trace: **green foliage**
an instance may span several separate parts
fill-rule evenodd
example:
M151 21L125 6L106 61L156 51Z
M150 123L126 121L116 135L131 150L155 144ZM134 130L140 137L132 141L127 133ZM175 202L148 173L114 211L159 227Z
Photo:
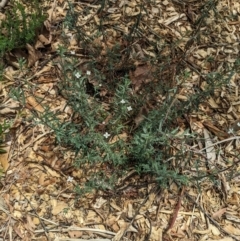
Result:
M193 86L185 101L178 101L177 95L182 87L188 83L190 77L189 66L183 66L180 57L176 67L174 82L171 87L172 71L171 67L175 64L178 55L182 55L181 51L172 55L162 56L162 49L175 50L171 52L177 52L179 43L171 43L167 41L160 46L152 41L145 41L143 45L151 46L158 54L154 56L149 56L141 60L143 64L153 66L151 71L152 79L141 86L139 91L135 91L133 81L128 71L135 69L131 66L130 56L131 46L136 42L144 41L139 36L140 21L143 16L141 11L145 11L143 5L140 12L136 17L136 22L131 26L128 35L124 33L123 38L127 43L124 49L120 43L114 43L110 47L106 44L103 58L101 54L103 47L93 41L101 36L104 42L105 35L103 21L103 15L93 33L87 35L83 28L77 24L78 14L70 2L68 12L63 25L75 33L79 46L88 57L89 63L85 66L85 70L81 72L78 63L78 58L69 54L67 47L61 46L58 51L60 58L58 65L62 71L62 78L58 85L60 93L66 100L66 106L70 107L72 111L71 118L63 121L60 117L62 113L53 113L48 109L37 118L43 123L51 128L55 133L57 143L75 151L75 166L79 168L86 164L93 167L100 163L108 165L114 170L112 177L105 176L100 173L94 173L91 179L87 181L83 187L77 186L76 191L79 195L90 191L95 188L108 188L106 183L111 181L111 188L120 175L131 168L135 168L140 175L150 175L160 186L167 187L173 180L179 185L186 185L191 179L182 174L182 170L189 164L189 160L193 154L186 150L189 143L195 142L198 136L187 129L186 116L198 110L199 105L213 95L217 88L228 84L235 71L239 69L239 60L234 63L234 67L225 65L226 72L213 71L203 76L199 74L204 81L204 87ZM202 20L208 16L205 12L195 24L201 26ZM22 93L18 90L14 92L16 98L24 100ZM178 126L178 119L185 123L184 132ZM101 0L101 6L98 13L104 9L106 2ZM211 55L205 60L211 63L214 59ZM66 46L68 43L68 37L63 35ZM199 34L194 32L192 37L193 39ZM136 121L140 115L141 121ZM197 164L196 170L201 170ZM196 179L205 174L201 173ZM88 11L87 6L84 11Z
M25 47L25 43L32 43L35 39L36 34L38 30L42 25L45 17L42 12L39 1L35 0L33 1L27 1L26 6L18 2L14 2L10 9L6 10L6 19L0 23L1 32L0 37L0 56L3 56L5 52L10 51L15 48L20 48Z
M132 92L131 81L127 75L118 78L118 80L110 82L106 85L104 81L94 86L90 86L93 91L88 91L90 83L88 79L94 77L97 70L89 69L86 73L82 73L75 68L76 59L74 57L70 58L66 58L66 49L60 48L59 53L61 57L61 66L64 78L59 85L60 92L67 100L67 105L71 107L73 112L71 120L65 121L61 121L58 115L62 113L54 114L49 110L42 114L40 120L55 131L57 142L75 151L76 157L75 166L80 168L83 164L87 163L93 166L97 163L107 163L123 171L131 167L135 168L139 174L149 174L154 177L160 186L167 186L169 182L173 180L179 184L186 184L188 181L187 177L182 175L180 169L172 166L171 163L173 159L179 163L187 163L187 157L184 150L186 142L193 140L196 136L187 131L179 135L179 130L176 126L176 119L196 108L211 95L214 90L215 84L210 84L205 92L198 92L187 101L173 105L177 88L168 90L170 96L160 105L156 105L154 109L149 111L142 122L135 128L134 121L142 106L148 101L149 92L143 92L140 94ZM82 194L94 188L104 187L95 180L89 180L85 187L78 188L77 192ZM104 107L104 97L99 96L102 87L102 83L111 95L105 100L109 102L107 108ZM172 151L176 142L181 144L181 149L176 151L172 156ZM182 78L187 78L184 72ZM212 77L209 81L214 79L214 72ZM223 77L221 81L226 81ZM160 94L156 88L156 92ZM125 134L125 138L121 138Z

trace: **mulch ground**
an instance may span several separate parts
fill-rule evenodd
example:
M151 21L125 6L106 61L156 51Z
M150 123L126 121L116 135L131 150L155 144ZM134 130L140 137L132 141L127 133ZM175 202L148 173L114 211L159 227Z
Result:
M141 89L146 78L151 81L149 65L143 63L143 57L158 57L150 42L158 44L162 59L170 56L169 71L160 76L164 82L170 81L172 86L177 85L177 78L179 74L179 68L188 72L185 83L178 88L177 101L184 101L193 94L196 86L203 90L208 86L206 75L211 72L220 72L230 79L228 84L217 89L210 98L200 105L199 110L188 116L190 129L206 140L197 142L185 148L193 153L189 167L183 170L183 174L196 177L198 172L211 174L211 178L202 178L188 186L180 188L173 182L166 190L157 188L156 184L150 182L151 177L138 175L134 170L130 170L120 181L116 188L106 187L104 191L97 190L79 197L74 190L76 185L84 185L94 171L101 170L112 172L99 164L93 170L87 166L81 169L73 168L74 153L66 148L56 144L53 131L38 122L38 117L47 105L53 111L63 110L63 119L69 117L69 109L65 108L66 100L63 95L59 94L57 86L61 78L61 68L56 64L60 59L55 49L68 38L68 53L80 59L78 65L81 72L86 72L85 63L90 61L89 56L76 39L74 31L63 27L62 22L65 18L69 7L67 1L55 0L42 6L48 16L34 46L30 45L26 47L27 68L23 71L17 67L17 58L23 53L17 49L7 54L3 79L0 84L1 103L0 107L1 121L12 121L12 127L6 137L6 154L0 155L0 163L4 171L1 179L0 206L0 240L115 240L150 240L154 241L167 240L219 240L223 241L240 240L240 226L239 201L240 189L238 173L240 169L239 160L239 133L240 127L239 72L230 73L239 57L240 2L234 1L194 1L163 0L149 1L126 1L122 0L110 1L104 5L95 1L70 1L78 16L77 22L86 36L91 35L101 23L107 36L100 36L93 41L93 47L99 47L101 51L98 61L103 61L107 49L118 42L124 53L125 43L124 34L129 34L141 10L142 15L138 23L137 33L141 40L132 44L132 63L135 67L135 71L128 69L135 92ZM25 95L24 105L8 95L13 87L18 87ZM199 166L195 166L196 158L199 158Z

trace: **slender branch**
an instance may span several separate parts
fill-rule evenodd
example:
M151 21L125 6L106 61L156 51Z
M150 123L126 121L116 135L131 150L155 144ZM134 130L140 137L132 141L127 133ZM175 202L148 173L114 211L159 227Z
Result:
M174 225L177 218L177 216L181 206L181 202L184 194L185 188L186 187L182 187L182 189L181 189L177 204L176 203L175 210L174 209L173 214L170 220L168 227L165 231L165 233L166 233L170 232Z

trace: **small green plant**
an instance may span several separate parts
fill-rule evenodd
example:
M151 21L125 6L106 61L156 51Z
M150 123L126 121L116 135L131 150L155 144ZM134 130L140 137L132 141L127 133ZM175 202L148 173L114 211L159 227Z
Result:
M104 23L105 17L108 21L108 15L104 17L104 9L109 2L102 1L101 6L97 12L102 14L93 32L84 31L84 24L80 27L77 20L79 13L75 12L73 5L69 4L67 16L62 26L68 30L74 32L79 48L88 58L88 62L82 69L77 55L68 51L68 35L62 35L66 46L59 47L57 64L61 71L61 80L58 84L59 93L66 99L66 107L71 107L71 118L62 120L62 112L52 113L50 109L46 108L45 112L37 116L40 121L54 130L57 142L75 152L75 164L76 168L88 165L94 170L95 166L100 163L109 167L113 171L104 176L100 173L92 172L92 179L88 180L83 187L76 187L77 194L83 194L95 188L108 188L105 184L111 180L111 187L114 186L114 181L130 168L134 168L141 175L147 175L151 177L161 186L167 187L173 180L179 185L186 185L191 179L186 175L182 175L184 168L188 166L193 154L187 147L197 139L201 141L198 135L189 130L188 115L197 111L200 104L205 102L209 97L213 96L216 90L223 85L227 85L235 72L239 67L239 60L234 63L234 68L226 64L224 73L215 69L206 73L201 73L193 66L185 61L183 49L179 47L185 36L171 43L167 41L160 42L162 37L155 34L150 41L144 39L143 29L140 23L145 13L144 6L140 6L140 12L132 25L127 25L128 35L121 29L119 35L123 37L119 43L109 43L106 39L107 32ZM186 38L195 41L200 41L203 34L198 32L209 12L214 6L213 1L210 5L206 3L203 13L195 23L196 27L191 37L187 31ZM204 82L204 88L191 83L192 73L198 73ZM178 95L181 89L187 89L184 101L178 100ZM145 55L143 49L155 50L157 54ZM133 46L141 49L139 58ZM118 26L113 26L113 34L117 35ZM20 99L22 94L18 89L15 96ZM209 56L205 59L211 64L213 56ZM143 47L135 46L139 41ZM149 71L149 76L141 73ZM186 43L186 51L190 44ZM84 11L92 10L86 7ZM134 87L138 84L138 90Z
M25 43L32 43L35 39L37 32L42 25L45 17L42 12L39 1L34 0L26 3L26 6L18 2L14 2L10 9L6 11L5 16L6 14L6 19L1 22L0 25L1 32L0 35L0 56L2 57L7 51L11 51L12 49L25 47Z
M98 163L107 163L119 170L117 174L119 176L126 170L131 167L135 167L139 174L149 174L155 178L159 185L166 187L171 180L183 185L188 182L188 177L181 175L181 168L189 162L189 155L184 150L186 143L193 140L197 137L186 130L183 134L178 134L179 130L176 126L176 119L196 108L212 94L216 85L213 80L217 79L220 80L218 75L212 74L209 78L209 85L205 92L196 93L186 101L173 104L176 97L177 87L169 90L169 97L160 105L156 105L143 116L143 120L136 128L134 120L148 100L149 93L142 91L142 94L133 93L129 76L125 75L118 78L116 82L106 83L103 81L92 86L89 82L88 78L95 78L96 69L94 70L90 69L83 73L76 68L76 58L66 58L66 51L63 47L59 50L64 78L59 85L60 92L67 100L67 105L72 108L72 116L71 120L63 121L58 117L61 113L53 114L49 109L40 117L41 121L55 131L56 137L58 143L74 150L76 155L75 166L80 167L87 163L92 166ZM87 182L85 187L77 189L79 193L84 193L95 187L99 188L104 185L93 178ZM109 97L100 97L101 88L108 89ZM156 93L153 92L155 97L162 90L155 89ZM188 77L184 71L182 75L183 80ZM174 168L171 164L173 160L177 163ZM222 78L222 82L226 83L226 78ZM180 143L179 147L175 147L176 143ZM109 102L106 108L105 101ZM92 90L89 91L90 86Z

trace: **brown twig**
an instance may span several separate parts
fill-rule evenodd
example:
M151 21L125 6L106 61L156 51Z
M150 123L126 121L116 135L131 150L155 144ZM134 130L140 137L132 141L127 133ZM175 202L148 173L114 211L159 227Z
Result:
M177 205L176 203L175 209L171 218L168 226L166 230L165 229L165 233L169 233L173 227L175 223L179 210L181 206L182 197L183 197L185 189L185 188L184 186L181 190L178 200Z

